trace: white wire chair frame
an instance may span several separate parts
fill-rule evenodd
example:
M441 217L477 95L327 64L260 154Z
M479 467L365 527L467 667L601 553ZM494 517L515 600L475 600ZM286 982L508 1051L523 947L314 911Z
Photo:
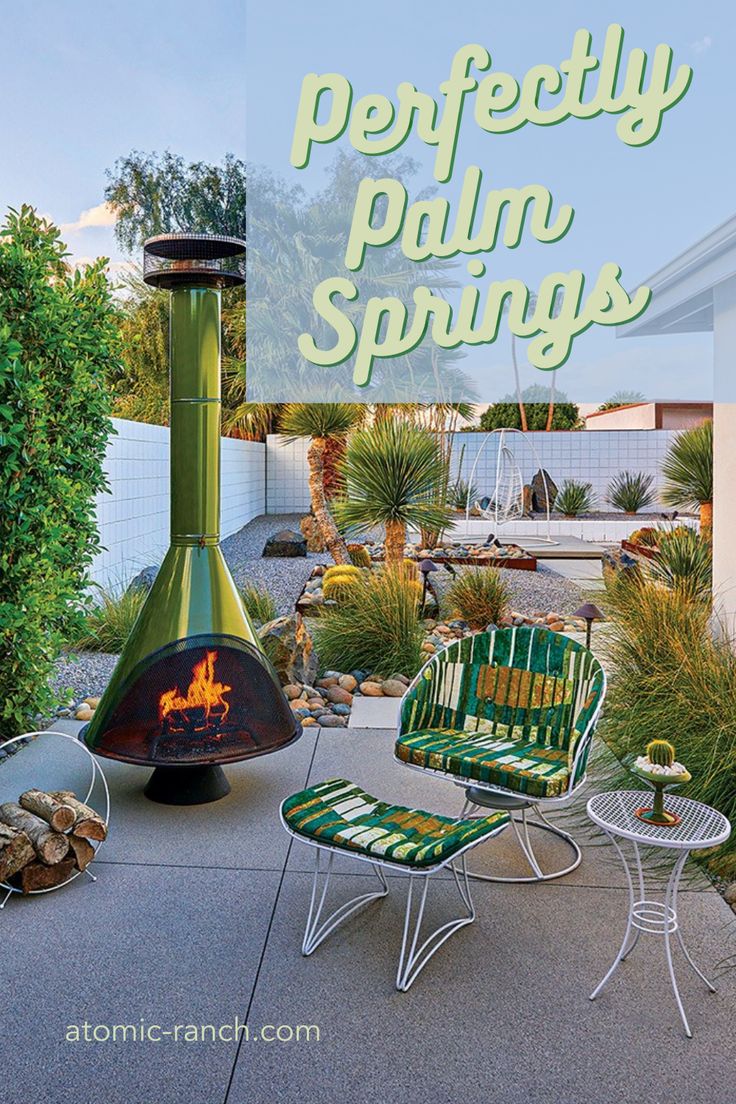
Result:
M476 913L470 890L466 858L467 851L499 834L507 827L508 821L504 821L441 862L428 867L413 868L317 841L293 830L280 812L281 823L291 837L316 849L317 854L309 908L301 950L303 956L309 957L331 933L362 908L387 896L389 889L383 869L408 875L409 883L400 954L395 983L397 991L406 992L437 951L454 933L475 921ZM363 893L343 903L321 921L336 854L368 863L378 878L381 888L373 892ZM465 914L443 923L427 936L418 946L431 875L449 866L465 909ZM415 884L418 878L424 880L417 911L412 923L415 899ZM322 851L329 855L321 893L319 889ZM459 872L456 865L458 859L460 867Z
M31 738L46 736L54 736L71 742L86 756L91 766L91 778L85 796L79 799L84 804L88 804L99 781L103 796L104 812L100 814L107 825L109 825L110 813L110 798L107 780L98 761L84 744L76 736L52 730L39 730L23 734L4 742L0 747L4 750L13 745ZM45 894L59 889L69 884L84 872L93 882L97 878L87 866L84 871L76 870L65 881L50 887L28 891L25 896ZM0 890L6 890L5 895L0 904L0 911L4 908L13 893L22 894L21 888L0 881ZM95 859L103 841L90 841L95 851ZM0 781L3 777L2 768L0 768Z
M481 443L472 466L468 480L468 488L472 487L479 461L491 438L498 437L499 442L496 460L496 470L494 490L489 506L483 510L479 502L472 503L468 496L465 514L465 533L469 534L470 514L471 508L478 508L485 520L493 522L496 529L523 517L523 496L524 480L513 453L506 440L508 434L520 435L530 448L543 482L546 507L546 536L532 535L524 537L524 544L538 543L556 546L559 542L551 536L551 519L550 498L547 477L538 452L531 438L520 429L503 427L490 431Z
M564 793L548 798L531 797L506 787L488 784L443 770L411 763L401 759L394 753L394 760L404 767L450 781L465 791L465 798L460 817L480 815L473 810L483 810L482 815L488 815L488 809L507 812L512 829L532 873L527 876L501 876L468 871L468 878L495 883L524 884L556 880L574 871L582 861L582 851L573 836L548 820L543 812L561 809L572 803L586 783L589 746L593 738L607 690L606 672L601 668L602 680L600 700L578 741L570 770L568 786ZM573 854L572 863L545 873L538 860L528 833L529 828L539 829L560 839L569 846ZM419 683L425 670L435 662L438 652L427 659L406 691L405 696ZM397 740L402 734L401 709L397 726ZM526 815L531 811L538 819L532 820ZM578 771L584 762L585 767L578 778Z

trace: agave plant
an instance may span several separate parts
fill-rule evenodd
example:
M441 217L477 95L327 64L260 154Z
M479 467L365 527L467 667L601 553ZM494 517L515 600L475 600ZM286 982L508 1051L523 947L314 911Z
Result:
M661 496L663 504L681 509L696 510L700 511L701 532L708 537L712 526L713 470L713 423L709 420L691 429L678 434L670 446L662 465L662 473L665 481Z
M653 504L656 500L656 495L653 487L654 479L653 475L644 473L633 473L625 471L612 479L608 488L608 497L611 504L617 509L629 514L634 514L645 507Z
M709 601L712 589L712 552L710 542L692 529L683 526L669 532L660 533L656 559L650 561L649 569L653 578L687 599L698 601Z
M479 493L476 485L460 477L459 476L455 483L450 487L448 495L448 505L454 509L460 511L465 511L468 507L472 507L479 497Z
M560 489L555 500L555 509L568 517L574 517L590 511L593 507L595 501L591 484L574 480L567 480Z
M347 487L347 496L334 504L335 515L341 527L358 533L367 532L379 524L385 527L386 560L398 563L403 558L407 525L442 529L448 524L451 512L437 501L438 489L444 487L447 479L447 465L435 436L422 429L397 421L389 420L355 432L350 438L341 468Z
M325 544L336 563L349 564L350 559L345 542L338 529L328 506L325 490L325 456L330 441L345 438L361 416L360 408L344 403L331 403L313 404L295 403L284 406L280 422L280 431L288 440L311 439L307 454L311 507Z

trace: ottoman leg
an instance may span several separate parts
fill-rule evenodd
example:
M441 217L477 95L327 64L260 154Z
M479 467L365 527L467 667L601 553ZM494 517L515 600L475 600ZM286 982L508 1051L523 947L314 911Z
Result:
M382 870L378 865L370 864L381 884L381 890L363 894L351 899L340 906L320 923L330 881L335 853L330 850L321 891L319 893L319 885L322 872L321 867L322 848L317 848L316 864L308 916L302 947L302 955L309 956L329 936L331 932L361 908L373 901L386 896L388 892L388 885Z
M412 872L409 876L409 886L402 944L396 981L396 988L404 993L410 988L417 976L435 953L453 933L475 920L475 909L471 898L465 854L460 860L460 875L453 864L451 868L456 886L466 909L466 914L440 926L425 939L417 950L417 945L424 913L429 882L431 875ZM423 882L416 918L412 924L412 919L415 879L422 878Z

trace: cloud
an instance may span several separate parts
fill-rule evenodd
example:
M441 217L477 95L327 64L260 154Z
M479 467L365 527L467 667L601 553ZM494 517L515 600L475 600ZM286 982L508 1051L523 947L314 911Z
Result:
M77 221L69 223L62 224L60 228L63 233L69 233L91 228L113 226L118 219L114 210L108 203L102 203L94 207L82 211Z
M705 35L700 39L696 40L690 44L692 50L697 54L703 54L712 46L712 39L710 35Z

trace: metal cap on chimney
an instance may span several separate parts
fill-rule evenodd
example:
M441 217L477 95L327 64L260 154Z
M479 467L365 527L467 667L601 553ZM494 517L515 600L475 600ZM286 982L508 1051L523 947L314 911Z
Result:
M144 281L151 286L168 289L190 285L224 288L245 284L245 269L246 243L241 239L227 236L203 234L175 233L158 235L147 240L144 245Z

